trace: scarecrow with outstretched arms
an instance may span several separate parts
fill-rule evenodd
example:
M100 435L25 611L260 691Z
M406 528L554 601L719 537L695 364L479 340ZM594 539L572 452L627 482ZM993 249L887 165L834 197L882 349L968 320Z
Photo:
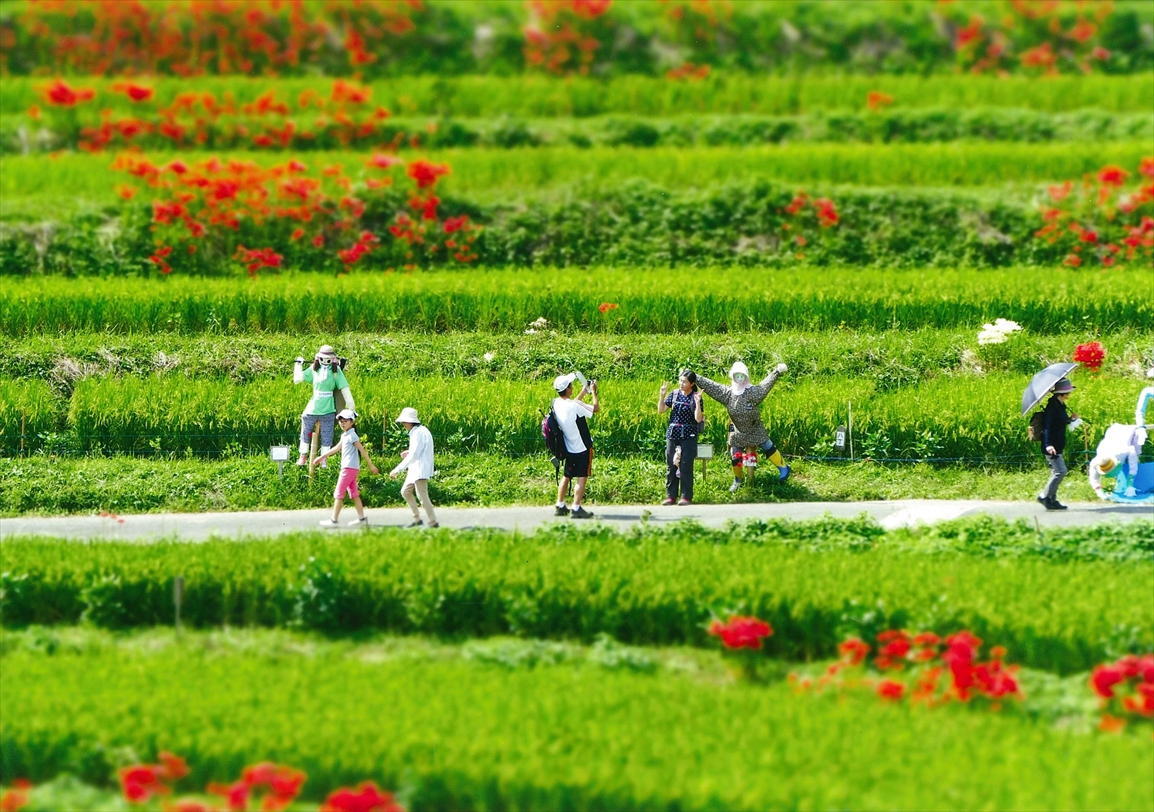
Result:
M301 415L301 427L297 465L307 465L310 437L316 424L320 423L321 443L320 455L326 454L331 448L336 413L341 409L354 409L355 405L348 382L343 371L347 359L339 357L331 345L323 345L318 349L313 362L306 368L302 357L296 358L294 363L293 384L312 383L313 394ZM325 461L320 465L325 468Z
M784 363L779 364L761 381L755 385L750 382L749 370L744 363L738 361L733 364L729 372L731 386L725 386L698 374L697 383L701 390L726 408L732 425L729 437L729 447L734 476L730 491L735 492L743 486L745 467L755 467L757 450L762 450L777 467L780 481L786 481L791 470L768 435L761 418L760 405L774 385L778 377L788 369Z

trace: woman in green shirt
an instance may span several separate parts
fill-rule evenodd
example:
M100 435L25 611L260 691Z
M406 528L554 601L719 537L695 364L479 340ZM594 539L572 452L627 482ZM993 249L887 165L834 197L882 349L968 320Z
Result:
M320 423L321 445L320 455L327 453L331 449L335 419L337 411L336 392L340 392L344 400L342 408L354 409L355 405L348 382L343 371L345 360L339 357L330 345L323 345L318 350L311 365L305 368L302 356L295 359L293 381L295 385L304 382L313 384L313 395L301 415L301 431L300 435L298 465L307 465L310 439L316 423ZM325 461L320 465L325 468Z

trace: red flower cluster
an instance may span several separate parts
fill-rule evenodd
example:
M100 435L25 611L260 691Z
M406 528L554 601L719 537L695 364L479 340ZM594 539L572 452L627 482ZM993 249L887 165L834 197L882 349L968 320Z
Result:
M245 768L237 781L228 784L210 783L206 793L220 797L224 807L204 803L193 799L178 799L165 803L166 812L248 812L251 803L259 803L260 812L278 812L287 808L296 800L307 777L305 773L291 767L270 762L262 762ZM130 803L142 804L154 797L170 795L172 791L170 784L187 775L189 771L184 760L169 753L161 753L159 765L136 765L120 770L123 797ZM320 808L320 812L405 812L391 793L380 790L375 783L365 782L354 788L341 787L330 793ZM16 801L0 800L2 812L15 812L19 807ZM26 793L19 804L26 802Z
M1141 720L1154 722L1154 653L1141 656L1127 655L1111 664L1100 665L1091 672L1090 686L1101 700L1103 711L1100 725L1104 730L1115 731L1124 727L1127 721Z
M150 0L56 0L25 3L14 24L26 40L21 44L34 49L34 62L70 74L172 74L182 76L234 73L272 75L282 71L298 72L303 65L323 66L333 73L348 73L377 58L366 50L365 42L383 45L416 29L413 17L425 10L423 0L330 0L318 5L301 0L187 0L175 4Z
M893 104L894 99L891 95L878 91L868 91L866 101L867 107L871 110L880 110Z
M79 119L75 107L98 96L95 88L75 89L58 79L43 89L43 97L49 106L48 120L38 106L28 110L29 115L41 121L67 142L89 152L130 145L155 147L186 146L245 149L340 148L369 142L378 144L387 139L383 123L391 114L384 107L372 107L369 87L337 79L327 95L308 88L292 99L282 99L274 89L247 103L238 102L230 91L217 96L210 92L188 91L175 94L167 104L157 104L151 87L129 82L113 83L112 93L127 95L134 103L133 115L119 117L109 108ZM420 135L395 132L389 140L390 148L420 145Z
M613 0L528 0L527 4L530 14L530 22L525 29L524 57L529 66L542 68L553 74L588 73L600 44L597 22L610 8Z
M1087 73L1092 71L1095 65L1110 60L1111 53L1096 42L1104 21L1113 13L1113 4L1106 2L1089 5L1079 0L1010 0L1008 12L996 21L989 21L978 15L950 20L954 27L953 43L960 67L973 73L995 73L1003 76L1019 65L1029 71L1053 76L1065 68ZM1077 17L1067 29L1064 21L1072 11Z
M726 650L738 650L745 649L758 650L762 648L764 638L773 635L773 630L769 624L754 617L740 616L732 616L725 623L715 620L709 625L709 634L718 637Z
M598 306L598 311L603 314L604 314L612 310L619 309L618 303L604 302Z
M32 783L25 779L18 779L12 782L11 788L0 795L0 812L16 812L28 804L30 791L32 787Z
M372 782L364 782L354 789L344 788L339 789L330 794L320 808L320 812L404 812L403 808L390 793L383 792Z
M700 81L706 79L710 74L711 70L710 66L706 64L696 65L690 62L686 62L681 65L666 72L666 78L673 80L690 81Z
M1104 346L1099 342L1095 341L1077 345L1073 354L1073 360L1082 364L1092 371L1096 371L1100 369L1106 354Z
M119 775L122 792L126 800L132 803L143 803L155 796L171 794L172 789L170 784L186 776L189 771L184 759L167 752L160 752L159 757L160 764L144 764L127 767L120 770Z
M811 198L805 191L799 191L781 211L785 217L785 221L781 225L781 230L792 233L791 241L798 249L808 245L809 240L802 228L815 223L822 229L834 227L840 223L840 215L834 202L827 198ZM797 251L794 256L798 259L804 259L805 252Z
M299 770L269 762L263 762L245 768L237 781L230 784L211 783L207 791L224 799L229 812L245 812L250 801L261 797L261 812L275 812L287 808L297 796L307 776Z
M1115 165L1104 166L1096 173L1086 173L1080 183L1069 181L1048 187L1048 201L1040 208L1044 225L1035 232L1035 237L1068 249L1063 265L1080 268L1085 262L1096 259L1106 269L1120 263L1137 262L1148 265L1154 257L1154 157L1142 158L1135 175Z
M327 246L346 268L358 263L380 239L361 225L367 205L361 194L391 186L395 178L374 173L358 187L340 166L328 166L313 174L299 159L265 168L253 162L211 158L191 166L177 159L161 167L138 155L124 153L113 163L114 168L128 173L153 194L152 221L156 249L149 259L163 275L171 272L178 257L191 264L195 255L201 264L239 258L251 276L265 268L282 268L288 249L299 259L307 258L311 250L323 252ZM411 260L414 245L419 243L429 260L443 250L459 263L477 259L471 248L477 229L464 214L440 221L439 201L431 189L449 167L416 160L405 167L417 190L409 204L421 211L421 220L416 224L403 213L397 219L410 225L388 229L404 245ZM378 153L369 160L369 170L390 170L404 162ZM252 249L240 244L240 239L264 242L268 247Z
M1005 650L1000 647L991 648L989 661L980 662L977 656L983 642L968 631L961 631L943 639L931 632L912 634L904 630L887 630L877 636L876 648L857 638L848 639L839 644L840 661L830 666L816 682L791 676L791 680L803 690L816 689L869 687L886 701L898 701L905 698L932 706L954 701L969 702L976 697L990 700L994 708L1005 698L1022 698L1016 675L1017 667L1004 664ZM870 679L861 674L867 664L870 651L876 651L871 666L890 675L882 679Z

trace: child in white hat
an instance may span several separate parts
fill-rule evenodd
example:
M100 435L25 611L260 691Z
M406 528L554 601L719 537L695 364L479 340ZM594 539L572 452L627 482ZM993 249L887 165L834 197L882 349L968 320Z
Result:
M424 507L428 520L427 526L433 528L439 527L428 491L428 480L434 472L434 443L430 432L421 422L415 408L405 407L395 421L404 426L409 434L409 449L403 452L401 462L388 474L393 479L403 471L407 471L401 493L412 513L414 519L407 527L414 528L422 526L417 497Z
M318 457L318 462L322 462L330 455L340 451L341 455L341 470L334 493L333 511L330 519L319 521L322 527L338 527L345 494L352 498L358 519L348 522L349 526L367 526L367 520L357 481L360 468L360 457L363 456L373 474L379 474L379 470L372 461L369 454L360 441L355 429L356 412L346 408L337 414L337 420L342 430L341 440L334 446Z

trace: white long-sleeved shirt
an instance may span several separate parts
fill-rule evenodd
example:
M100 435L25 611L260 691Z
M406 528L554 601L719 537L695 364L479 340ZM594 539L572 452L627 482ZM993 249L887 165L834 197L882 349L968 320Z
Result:
M391 474L397 474L407 470L405 484L410 484L422 479L427 479L431 477L434 471L434 445L431 433L424 425L418 425L413 427L409 433L409 447L408 452L398 465L392 470Z
M1134 426L1123 424L1111 424L1096 449L1095 457L1089 466L1088 472L1090 485L1096 490L1101 487L1102 474L1098 471L1098 462L1107 459L1114 459L1120 474L1122 465L1126 465L1126 470L1131 482L1137 474L1140 450L1137 446L1137 431ZM1113 471L1110 476L1118 476Z

